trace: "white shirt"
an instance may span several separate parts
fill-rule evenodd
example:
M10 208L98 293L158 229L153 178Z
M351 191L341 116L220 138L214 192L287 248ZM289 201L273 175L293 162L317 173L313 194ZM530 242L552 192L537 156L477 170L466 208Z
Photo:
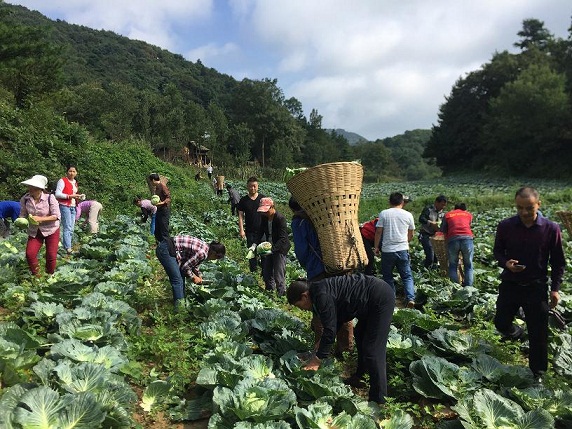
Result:
M382 246L382 252L389 253L406 250L409 250L409 243L408 236L409 230L415 230L415 226L414 219L411 213L401 208L394 207L381 211L376 227L383 227Z

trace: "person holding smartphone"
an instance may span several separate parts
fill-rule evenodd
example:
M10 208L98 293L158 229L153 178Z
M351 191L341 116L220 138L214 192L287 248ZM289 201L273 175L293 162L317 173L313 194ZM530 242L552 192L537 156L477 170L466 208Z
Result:
M497 329L505 338L516 340L522 338L524 330L512 322L521 307L525 316L530 348L529 355L529 366L535 378L539 380L548 367L548 332L549 306L553 308L558 304L560 298L559 291L563 276L565 264L561 233L558 224L538 215L540 200L538 191L531 187L522 187L516 192L515 199L517 215L501 221L497 228L493 251L500 267L504 269L501 275L494 322ZM551 269L549 282L548 273L549 264Z

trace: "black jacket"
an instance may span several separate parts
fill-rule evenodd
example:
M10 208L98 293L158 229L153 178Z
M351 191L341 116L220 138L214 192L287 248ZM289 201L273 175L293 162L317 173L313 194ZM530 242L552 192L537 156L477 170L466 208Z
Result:
M276 212L272 221L272 253L279 252L286 256L291 246L288 235L286 219L282 214ZM261 227L262 225L262 235L269 237L268 219L262 215Z
M309 291L313 306L313 312L319 317L324 329L316 355L321 359L328 357L335 340L336 334L343 324L357 318L358 322L367 320L371 315L368 314L372 306L377 302L381 305L394 307L395 301L393 289L384 281L373 276L367 276L359 274L336 276L310 283Z

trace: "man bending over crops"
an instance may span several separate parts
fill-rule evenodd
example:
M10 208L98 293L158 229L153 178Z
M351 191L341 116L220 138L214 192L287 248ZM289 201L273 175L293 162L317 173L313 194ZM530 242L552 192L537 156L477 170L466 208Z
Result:
M184 288L185 284L184 277L190 277L193 283L198 284L202 283L202 277L198 267L204 260L220 259L224 257L226 250L224 245L214 241L209 244L195 237L187 235L177 235L163 240L157 245L156 252L157 257L165 269L172 287L175 307L184 299Z
M394 291L386 282L373 276L366 276L362 274L354 274L323 279L315 282L297 281L292 282L287 291L287 298L289 303L303 310L312 311L319 316L324 329L318 350L305 364L306 370L318 370L322 360L329 356L337 333L342 324L357 318L354 334L358 357L356 373L345 382L353 386L359 383L366 372L370 375L369 401L384 403L387 395L386 346L395 303Z
M498 331L506 337L512 339L520 339L524 333L523 329L513 324L514 317L522 306L524 312L529 336L529 367L538 381L548 367L548 321L549 317L548 288L548 263L551 267L550 298L550 307L554 308L560 299L559 290L562 281L565 265L560 228L557 224L537 214L540 205L539 192L531 187L523 187L516 192L515 199L517 214L500 222L497 229L493 251L500 267L504 269L501 275L494 322Z

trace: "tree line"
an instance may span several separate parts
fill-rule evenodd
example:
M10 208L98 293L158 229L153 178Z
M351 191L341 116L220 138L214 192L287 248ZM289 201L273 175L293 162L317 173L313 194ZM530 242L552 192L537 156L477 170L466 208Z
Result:
M496 52L488 63L458 80L444 103L440 107L438 123L434 127L423 156L434 159L437 165L446 173L465 171L483 171L505 176L511 175L535 177L569 177L572 152L572 25L567 40L555 37L545 27L543 22L536 19L525 19L518 35L520 39L513 45L521 50L514 54L507 51Z

